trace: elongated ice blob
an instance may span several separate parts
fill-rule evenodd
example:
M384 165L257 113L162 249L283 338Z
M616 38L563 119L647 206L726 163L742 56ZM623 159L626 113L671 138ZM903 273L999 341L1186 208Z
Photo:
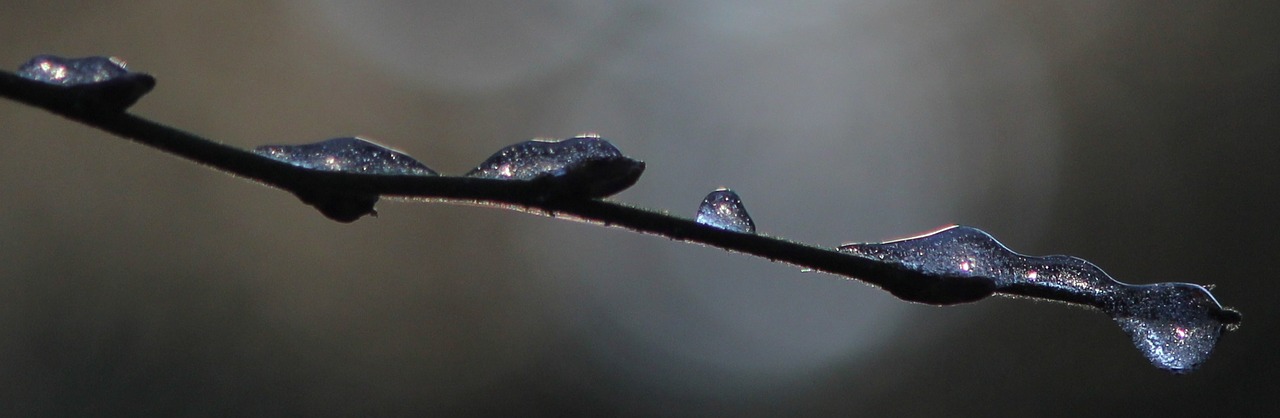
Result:
M1233 329L1242 319L1238 312L1222 307L1204 287L1187 283L1162 283L1147 285L1130 285L1116 281L1095 265L1079 258L1059 255L1040 257L1022 255L1011 251L985 232L971 227L953 226L926 235L882 243L859 243L842 245L840 251L867 258L889 262L929 275L966 275L993 279L999 293L1060 301L1091 306L1111 316L1131 338L1136 346L1157 367L1176 373L1190 372L1207 360L1223 331Z
M645 163L625 156L607 140L595 135L583 135L577 137L561 140L536 139L522 142L503 148L465 175L471 177L508 180L523 180L544 183L550 197L579 197L592 198L605 197L622 191L634 184L643 172Z
M393 175L411 175L434 176L439 174L424 164L403 153L359 137L342 137L310 144L292 145L268 145L256 147L254 153L304 168L326 171L337 171L362 174Z
M19 68L18 75L26 78L51 84L70 86L97 83L106 81L129 74L124 62L114 57L65 58L51 55L40 55L33 58Z
M52 55L39 55L34 57L20 67L17 73L21 77L47 84L63 87L75 92L77 99L87 108L115 111L121 111L129 107L154 87L155 79L147 74L135 73L128 71L124 62L114 57L65 58Z
M755 233L755 224L745 208L739 196L731 190L726 188L722 188L709 193L700 204L695 220L698 223L736 232Z
M269 145L257 147L254 152L260 155L307 169L378 175L399 175L438 176L437 172L405 154L359 137L343 137L310 144L292 145ZM302 190L294 192L300 199L318 209L327 217L342 222L351 222L365 215L376 214L374 208L379 196L336 192L328 190Z

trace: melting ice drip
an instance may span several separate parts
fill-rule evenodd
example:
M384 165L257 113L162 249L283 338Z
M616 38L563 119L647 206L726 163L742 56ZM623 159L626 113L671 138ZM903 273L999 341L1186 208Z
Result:
M1155 366L1176 373L1191 372L1208 358L1223 331L1234 329L1242 318L1238 312L1222 307L1204 287L1187 283L1160 283L1148 285L1130 285L1116 281L1095 265L1080 258L1058 255L1040 257L1026 256L1011 251L985 232L971 227L953 226L926 235L882 243L857 243L840 246L840 251L872 259L890 262L929 275L966 275L994 280L998 292L1082 304L1094 307L1111 316Z
M465 175L470 177L509 180L521 180L547 182L549 193L558 196L589 197L605 197L621 191L634 184L642 173L645 166L643 162L626 157L608 141L596 135L582 135L577 137L561 140L536 139L522 142L503 148Z
M316 143L297 145L269 145L257 147L253 152L266 157L307 169L363 174L437 176L437 172L405 154L361 138L347 137L332 139ZM300 199L318 209L327 217L342 222L351 222L365 215L376 214L374 208L379 196L335 192L330 190L299 190L295 192Z
M730 189L722 188L709 193L704 199L699 207L695 221L698 223L736 232L749 233L755 233L755 225L738 195Z
M356 137L343 137L310 144L294 145L269 145L257 147L254 152L260 155L291 164L302 168L326 171L336 171L363 174L437 176L437 172L405 154L364 139Z
M65 58L51 55L39 55L34 57L20 67L17 73L20 77L48 84L83 90L82 98L90 101L89 105L122 110L131 105L155 86L155 80L150 75L129 72L124 62L114 57Z

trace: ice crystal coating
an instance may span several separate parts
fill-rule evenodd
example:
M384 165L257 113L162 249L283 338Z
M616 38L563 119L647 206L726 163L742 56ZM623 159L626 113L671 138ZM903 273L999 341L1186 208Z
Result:
M129 74L124 62L114 57L91 57L72 59L49 55L41 55L34 57L25 64L21 66L17 74L22 77L51 84L70 86L102 82Z
M438 176L437 172L405 154L359 137L343 137L310 144L292 145L269 145L257 147L254 152L260 155L303 168L315 170L378 175L399 175ZM355 194L329 190L298 190L294 193L304 202L317 208L327 217L342 222L352 222L366 215L376 215L374 207L379 197L375 195Z
M699 207L695 221L701 224L732 231L746 233L755 233L755 224L745 208L739 196L731 190L726 188L722 188L709 193L704 199Z
M84 102L85 107L109 110L123 110L134 103L154 87L156 81L149 75L130 72L123 61L113 57L64 58L52 55L39 55L34 57L20 67L17 74L21 77L47 84L76 89L76 98Z
M267 145L258 147L253 151L260 155L291 164L302 168L326 171L336 171L363 174L436 176L438 173L408 155L367 140L357 137L343 137L310 144L292 145Z
M867 258L889 262L929 275L973 276L989 278L996 283L997 291L1008 294L1053 299L1092 306L1111 316L1131 338L1138 349L1157 367L1176 373L1191 372L1207 359L1224 330L1233 329L1241 320L1239 312L1222 307L1204 287L1187 283L1162 283L1147 285L1130 285L1116 281L1095 265L1080 258L1060 255L1037 257L1015 253L981 230L963 226L953 226L926 235L882 243L859 243L842 245L840 251Z
M584 135L562 140L536 139L522 142L503 148L465 175L471 177L493 179L538 181L547 183L549 194L557 196L588 197L592 198L609 196L625 189L635 183L644 170L644 163L625 156L607 140L595 135Z

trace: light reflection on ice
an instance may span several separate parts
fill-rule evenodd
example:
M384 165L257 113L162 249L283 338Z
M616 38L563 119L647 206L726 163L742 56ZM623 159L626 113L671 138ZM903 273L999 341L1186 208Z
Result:
M698 223L737 232L750 233L755 233L755 225L738 195L730 189L721 188L714 191L706 196L700 205L695 219Z
M363 174L436 176L437 172L405 154L359 137L343 137L309 144L293 145L267 145L258 147L253 151L258 154L303 168L327 171L337 171Z
M1062 301L1092 306L1111 316L1155 366L1177 373L1190 372L1207 359L1223 331L1234 327L1241 320L1238 312L1222 307L1204 287L1187 283L1160 283L1148 285L1130 285L1116 281L1095 265L1079 258L1059 255L1036 257L1014 253L983 231L971 227L953 226L926 235L882 243L857 243L840 246L840 251L864 257L898 264L929 275L971 275L994 280L999 293Z
M522 142L501 149L469 172L465 176L490 179L539 181L546 182L550 194L561 196L588 197L605 197L621 191L635 183L644 170L644 163L627 157L607 140L596 134L585 134L577 137L561 140L536 139Z

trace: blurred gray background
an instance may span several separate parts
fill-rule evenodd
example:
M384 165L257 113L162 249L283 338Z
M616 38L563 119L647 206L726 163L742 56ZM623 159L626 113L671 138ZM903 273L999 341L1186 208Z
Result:
M1106 316L1060 305L998 298L948 309L909 304L862 284L713 249L583 224L485 208L383 201L378 218L338 225L286 193L234 178L7 100L0 105L0 408L2 416L546 415L703 416L1126 416L1169 415L1262 416L1277 412L1277 275L1280 145L1280 9L1275 3L1053 2L672 2L548 0L529 2L201 2L6 2L0 15L0 62L11 71L34 54L117 55L160 81L132 112L240 147L360 135L404 151L442 172L462 173L502 146L530 138L598 132L649 166L640 183L614 199L691 216L705 193L722 185L739 191L762 232L820 245L898 238L956 222L982 227L1019 252L1084 256L1126 282L1184 281L1215 285L1219 300L1246 313L1242 330L1225 336L1213 358L1198 373L1174 377L1152 367Z

